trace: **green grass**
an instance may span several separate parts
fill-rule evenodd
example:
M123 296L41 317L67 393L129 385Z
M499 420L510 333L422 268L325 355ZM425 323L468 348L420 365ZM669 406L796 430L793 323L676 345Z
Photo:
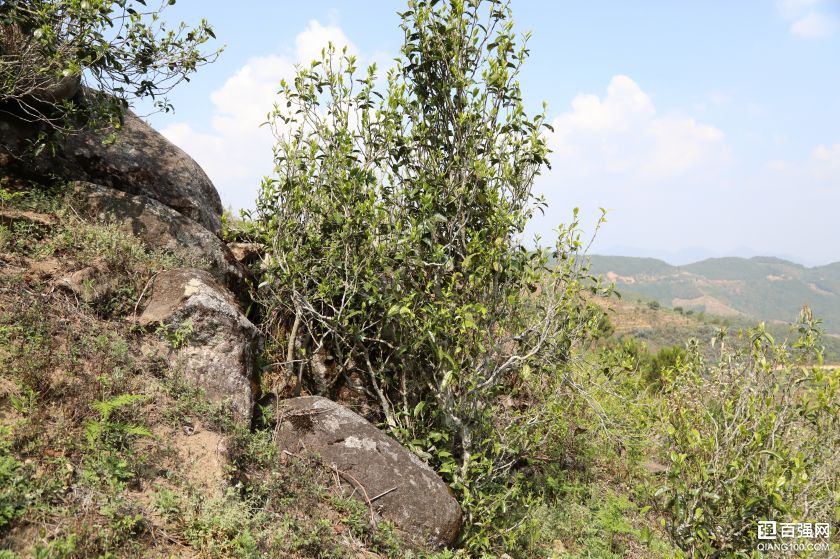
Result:
M554 559L583 559L587 558L622 559L628 557L661 558L678 556L661 535L648 528L654 520L646 517L648 510L633 502L628 495L603 484L582 480L570 480L561 487L562 496L553 507L545 507L540 513L544 538L552 542L545 551L547 557Z

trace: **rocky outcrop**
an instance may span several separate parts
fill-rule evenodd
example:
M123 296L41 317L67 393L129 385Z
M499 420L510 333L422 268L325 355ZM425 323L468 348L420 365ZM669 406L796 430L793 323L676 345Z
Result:
M282 449L295 454L306 452L317 454L327 464L349 474L361 487L353 487L356 498L368 500L379 515L392 522L418 545L439 548L452 544L459 533L462 517L460 507L448 487L435 472L417 457L356 413L328 399L313 396L290 399L280 402L278 421L277 440Z
M74 184L69 206L82 219L116 224L119 229L140 239L149 247L178 254L193 267L162 271L153 276L140 294L132 317L151 334L144 338L150 355L168 353L169 368L201 389L209 400L229 406L242 424L251 422L259 386L257 360L262 348L262 335L242 312L248 303L248 279L259 276L266 247L253 243L232 243L229 248L219 239L222 208L218 192L195 161L130 112L123 125L110 139L108 131L81 131L39 155L25 155L27 143L39 133L37 125L17 120L0 110L0 171L33 178L55 177ZM431 549L453 545L462 523L462 512L450 489L427 464L355 412L323 397L302 397L278 402L277 445L295 455L314 453L346 483L347 493L365 502L373 513L392 523L415 545ZM224 437L191 424L178 430L157 435L169 439L189 483L208 499L222 497L232 465ZM121 287L106 266L96 262L84 262L85 267L58 278L53 284L86 303L106 304ZM312 356L314 378L320 380L326 393L339 371L323 348ZM360 410L368 405L360 380L351 376L332 395L355 402ZM34 222L38 217L30 212L3 212L0 207L0 223ZM54 224L45 221L31 230L50 229ZM72 86L65 92L56 88L50 95L74 94Z
M261 348L262 339L257 329L242 313L234 298L206 272L198 269L176 269L163 272L153 278L143 311L138 320L142 326L162 326L171 343L175 367L205 392L206 396L212 401L229 404L237 418L246 421L250 421L257 384L257 371L256 360Z
M39 132L38 126L0 111L0 165L4 170L26 176L56 176L65 180L82 180L104 185L133 194L147 196L199 223L216 235L220 235L222 207L220 198L210 179L194 160L131 112L126 113L123 126L117 131L97 131L83 130L70 136L58 145L56 151L45 150L38 156L25 156L27 145Z
M248 290L245 278L245 270L222 241L199 224L176 211L146 196L129 194L115 189L85 182L76 182L70 204L81 217L98 222L114 222L122 231L140 238L148 247L167 250L184 257L191 262L204 265L218 281L232 290L241 303L247 304Z

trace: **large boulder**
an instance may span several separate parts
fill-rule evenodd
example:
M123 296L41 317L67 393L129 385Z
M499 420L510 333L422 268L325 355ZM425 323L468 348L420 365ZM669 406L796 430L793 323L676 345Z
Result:
M280 403L278 419L277 440L282 450L297 454L304 452L317 454L327 464L346 474L354 495L364 501L370 499L375 511L402 531L415 543L429 548L439 548L452 545L461 527L462 514L459 505L446 484L418 457L354 412L326 398L310 396L285 400ZM356 482L363 487L355 487Z
M210 401L229 404L238 419L249 421L252 414L254 398L257 388L257 357L261 349L262 339L258 330L242 313L234 297L207 272L196 269L176 269L160 273L152 279L144 310L138 319L140 325L161 327L171 345L174 366L205 392Z
M100 222L113 222L124 232L136 236L152 248L168 250L208 269L214 277L233 291L242 303L247 304L248 292L244 268L220 239L199 224L157 201L142 195L133 195L111 188L85 182L75 182L71 205L81 217Z
M28 143L41 131L38 125L13 116L7 111L0 111L0 168L19 175L40 177L55 176L65 180L83 180L112 187L129 193L147 196L198 222L217 236L221 230L222 204L218 193L209 178L194 160L130 111L126 115L121 129L99 131L83 130L69 136L58 145L55 151L45 150L39 155L26 155Z

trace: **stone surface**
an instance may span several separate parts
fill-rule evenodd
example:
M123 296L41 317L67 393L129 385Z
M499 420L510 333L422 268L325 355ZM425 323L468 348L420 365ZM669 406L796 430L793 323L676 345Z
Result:
M133 194L139 194L154 199L196 221L216 235L220 234L222 207L219 194L206 174L193 159L132 113L126 113L123 127L116 134L113 142L106 141L110 132L82 131L70 136L58 146L55 154L46 149L40 156L23 157L27 143L39 133L38 127L0 111L0 165L8 172L37 177L56 176L65 180L83 180L112 187Z
M248 292L244 269L224 243L217 237L199 224L176 211L146 196L128 194L119 190L86 182L75 182L71 205L81 217L101 222L114 222L124 232L136 236L151 248L164 249L183 256L193 263L203 262L214 277L233 291L241 303L247 304Z
M81 78L78 76L63 76L58 78L50 77L43 79L39 85L32 93L27 100L28 102L43 103L57 103L71 99L77 95L81 89Z
M363 486L377 513L394 524L416 543L438 549L453 543L460 529L462 516L460 508L449 488L434 471L413 454L356 413L326 398L310 396L280 401L277 436L280 448L296 454L307 452L319 455L325 463L351 475ZM355 496L363 499L360 488L356 487Z
M257 328L243 315L234 297L207 272L196 269L176 269L163 272L154 277L146 299L140 303L146 305L138 320L143 326L162 325L167 329L172 345L174 365L190 380L203 390L209 399L218 403L228 402L238 419L250 421L257 384L256 358L260 351L262 340Z
M262 257L265 253L265 246L259 243L247 242L232 242L227 245L236 260L242 264L249 267L261 262Z
M44 214L35 212L19 210L7 209L0 207L0 225L11 228L15 228L16 224L21 223L38 228L50 229L56 225L57 221L55 217L49 214Z
M96 303L111 297L118 288L118 279L103 266L97 263L86 267L58 280L57 286L67 290L74 294L82 301L86 303Z

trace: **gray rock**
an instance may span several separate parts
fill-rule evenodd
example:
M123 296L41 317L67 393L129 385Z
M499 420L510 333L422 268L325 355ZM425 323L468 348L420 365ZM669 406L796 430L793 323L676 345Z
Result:
M280 403L277 439L281 449L294 453L309 452L318 454L325 463L349 474L363 486L375 509L382 517L391 522L417 544L433 548L439 548L452 545L461 527L462 514L459 505L446 484L420 459L359 415L332 401L321 397L311 396L285 400ZM356 487L355 496L363 500L360 488Z
M206 272L198 269L176 269L163 272L153 278L144 309L138 320L142 326L161 325L170 333L175 366L190 380L203 389L209 399L218 403L227 402L238 419L249 421L252 413L254 397L257 390L257 371L256 360L261 348L262 339L258 330L241 312L233 296Z
M56 103L71 99L77 95L81 89L81 77L72 75L57 78L48 76L40 82L31 94L31 102L42 103Z
M119 285L118 279L101 265L95 264L86 267L58 280L56 285L73 293L82 301L88 303L96 303L112 297Z
M114 222L124 232L136 236L151 248L168 250L194 263L203 262L214 277L233 291L242 305L248 303L248 290L243 266L239 264L229 249L219 238L197 223L174 210L146 196L128 194L122 191L86 182L75 182L71 205L81 217L101 222Z
M18 223L23 223L36 229L51 230L57 223L56 219L53 215L22 210L6 209L0 207L0 224L9 227L13 227Z
M39 133L39 127L0 111L0 164L7 172L36 177L56 176L65 180L83 180L112 187L133 194L143 195L158 201L199 223L216 235L220 235L222 207L219 195L209 178L194 160L131 112L126 113L124 125L117 131L81 131L66 138L55 151L45 150L38 156L25 156L27 143ZM115 134L114 141L106 141L111 133Z
M259 243L249 242L230 242L227 245L236 260L245 266L253 266L261 262L262 258L265 253L265 246Z

